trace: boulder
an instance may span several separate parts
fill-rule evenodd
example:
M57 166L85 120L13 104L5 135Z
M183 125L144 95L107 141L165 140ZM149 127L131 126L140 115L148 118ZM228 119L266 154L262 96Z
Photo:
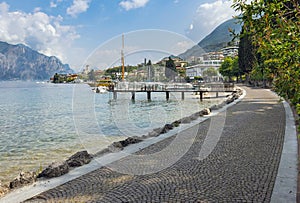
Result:
M143 140L148 138L148 136L147 135L143 135L142 134L141 139L143 139Z
M165 124L164 129L168 130L168 131L173 129L175 127L171 124Z
M155 132L159 133L164 129L161 128L156 128L152 130Z
M163 126L162 128L158 128L152 129L154 130L148 133L148 137L156 137L163 133L164 129Z
M202 111L198 111L200 112L197 112L199 116L199 117L203 117L204 115Z
M118 141L119 142L114 142L109 146L108 147L109 150L113 152L117 152L118 151L123 150L123 148L131 144L133 144L141 142L143 140L139 137L129 137L124 140Z
M172 123L170 124L173 125L174 127L178 127L180 125L181 121L179 120L177 120Z
M201 112L203 115L209 115L211 112L212 111L208 108L203 109Z
M5 194L9 192L9 187L5 185L5 186L1 184L1 180L0 182L0 197L4 196Z
M234 100L235 99L231 96L233 95L229 96L226 100L226 104L229 104L233 102Z
M220 105L214 105L209 108L212 110L218 110L220 107Z
M239 97L237 93L236 93L232 94L233 101L234 100L235 100L239 98Z
M70 168L71 167L77 167L87 164L92 160L92 156L85 150L86 151L81 151L76 153L73 155L66 161Z
M38 178L44 177L47 178L58 177L65 174L69 172L69 167L68 163L64 161L65 162L55 162L50 165L45 169L38 175Z
M154 130L150 132L149 132L147 136L148 137L156 137L160 135L160 132L158 132Z
M108 146L109 151L113 152L117 152L123 150L123 148L122 144L118 141L117 142L113 142L112 144Z
M189 117L185 117L181 119L180 118L180 122L183 124L186 124L191 122L191 118Z
M195 120L199 118L200 115L199 112L195 112L197 113L192 114L190 117L191 120Z
M171 124L165 124L165 126L161 128L160 127L158 131L156 131L160 134L163 134L168 132L168 131L173 129L175 127Z
M140 138L136 137L129 137L124 140L120 141L120 142L122 145L124 147L129 146L127 145L138 143L142 141Z
M223 101L220 105L222 106L220 107L223 107L227 104L226 101L227 100Z
M25 185L30 184L36 181L37 177L35 172L21 172L14 180L10 182L9 187L11 189L17 188Z

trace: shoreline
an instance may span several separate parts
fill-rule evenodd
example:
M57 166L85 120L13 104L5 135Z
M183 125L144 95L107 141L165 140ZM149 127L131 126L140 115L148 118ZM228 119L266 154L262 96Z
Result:
M106 147L113 142L127 138L121 133L125 132L129 136L135 135L139 136L149 132L154 128L159 127L163 123L168 123L181 118L205 107L208 107L216 103L220 103L225 97L225 94L218 98L214 98L213 95L206 95L207 99L202 104L198 103L199 95L187 94L184 102L180 102L180 95L173 95L170 101L170 105L166 103L163 94L154 94L153 102L147 102L142 94L138 95L136 103L131 103L128 96L118 99L125 99L130 106L129 112L128 116L134 115L125 122L132 124L136 131L131 131L121 124L120 130L118 130L119 126L109 122L113 119L114 115L118 116L117 112L108 112L107 109L116 108L122 110L122 103L117 102L109 103L111 98L110 94L96 95L92 92L86 91L90 89L84 85L78 92L87 92L96 97L98 106L94 109L99 117L95 123L100 122L99 132L97 137L90 134L87 136L80 132L76 132L76 124L72 121L71 95L67 95L63 105L66 110L62 110L63 114L57 113L58 119L54 118L56 116L50 116L46 125L38 125L39 120L32 125L25 125L28 123L34 123L30 119L25 120L26 116L31 116L35 119L40 118L46 122L50 111L43 108L43 106L49 106L47 109L54 109L50 112L59 112L61 111L52 111L61 107L53 107L48 104L42 105L31 113L23 114L22 121L13 121L0 125L5 127L2 133L4 141L0 147L3 150L1 154L3 158L0 163L3 166L0 171L0 181L3 185L7 184L17 176L22 171L37 171L40 167L45 168L51 163L65 159L77 152L81 150L88 149L89 153L95 153ZM155 114L157 110L161 108L168 114L164 117L158 118L156 123L151 123L156 121ZM36 92L35 89L36 85L32 86L30 82L20 86L20 88L29 86L28 91ZM72 91L68 86L59 93L68 93ZM143 114L143 112L147 112L146 108L151 109L151 115ZM15 127L18 123L24 123L24 128ZM180 105L177 112L173 111L177 104ZM138 116L144 116L143 121L139 121ZM52 91L57 92L56 88L49 87ZM43 88L39 90L45 92L48 88ZM102 111L102 106L104 102L105 111ZM37 94L38 97L42 98L45 96ZM135 110L140 106L144 107L139 110ZM10 108L4 105L5 110ZM23 143L17 144L20 139ZM57 131L52 129L57 126ZM32 129L36 129L35 132L31 132ZM12 89L18 91L19 85L16 89ZM149 124L143 125L146 121ZM54 106L59 106L56 102ZM159 104L159 108L154 107ZM4 138L7 136L8 142ZM88 126L84 123L83 127ZM14 143L10 140L16 140ZM104 116L102 112L106 112ZM53 96L53 93L48 94Z
M112 153L121 152L125 148L130 145L134 145L138 143L143 142L146 140L158 137L163 138L163 134L165 134L171 131L183 124L190 124L194 121L201 117L208 115L213 111L216 111L224 107L228 107L231 103L238 99L243 93L243 91L240 87L236 93L231 93L229 97L218 105L214 105L209 108L204 109L189 116L182 118L171 123L167 124L162 127L154 129L146 135L139 137L129 137L124 140L114 142L106 148L96 153L92 154L85 155L93 158L83 164L79 164L77 167L72 166L65 172L56 176L58 177L62 175L70 173L78 167L89 163L93 160L103 157ZM23 183L11 189L8 186L4 187L0 185L0 188L5 192L1 194L1 189L0 192L0 199L6 195L15 191L31 185L34 183L34 185L39 182L45 180L52 180L52 178L36 178L42 173L36 174L32 172L26 172L24 173L19 175L18 179L22 181L22 175L23 177ZM60 167L65 164L63 163L56 163L56 167ZM26 178L24 176L25 173L30 176ZM24 178L27 179L24 185ZM79 151L75 154L80 153Z

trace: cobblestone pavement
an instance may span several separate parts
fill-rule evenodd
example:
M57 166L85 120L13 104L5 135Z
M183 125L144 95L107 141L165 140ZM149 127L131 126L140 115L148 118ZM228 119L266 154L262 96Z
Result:
M278 97L269 91L261 89L252 89L245 87L247 95L241 102L231 107L227 111L226 123L221 137L216 147L210 155L204 160L197 159L202 144L209 127L210 119L198 125L199 130L196 139L187 153L173 165L157 173L144 175L129 175L116 172L104 167L38 195L25 202L127 202L270 202L282 150L285 125L285 115L284 108ZM138 154L147 154L156 152L166 147L175 137L171 137L138 152ZM188 129L181 133L189 133Z

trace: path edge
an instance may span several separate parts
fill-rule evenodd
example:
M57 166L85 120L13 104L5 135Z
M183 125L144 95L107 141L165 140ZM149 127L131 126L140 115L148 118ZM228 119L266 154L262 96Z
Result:
M283 147L281 155L280 163L278 168L278 172L276 178L273 190L271 199L271 203L284 202L296 202L297 189L298 159L298 146L296 129L294 116L292 112L291 108L288 102L282 101L285 111L286 122L285 127L285 133Z

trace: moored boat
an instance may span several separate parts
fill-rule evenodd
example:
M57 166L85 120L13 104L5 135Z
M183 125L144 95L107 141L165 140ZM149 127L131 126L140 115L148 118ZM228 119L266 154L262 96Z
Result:
M96 93L103 93L101 94L106 93L107 93L107 87L105 86L99 86L95 88L92 90Z

